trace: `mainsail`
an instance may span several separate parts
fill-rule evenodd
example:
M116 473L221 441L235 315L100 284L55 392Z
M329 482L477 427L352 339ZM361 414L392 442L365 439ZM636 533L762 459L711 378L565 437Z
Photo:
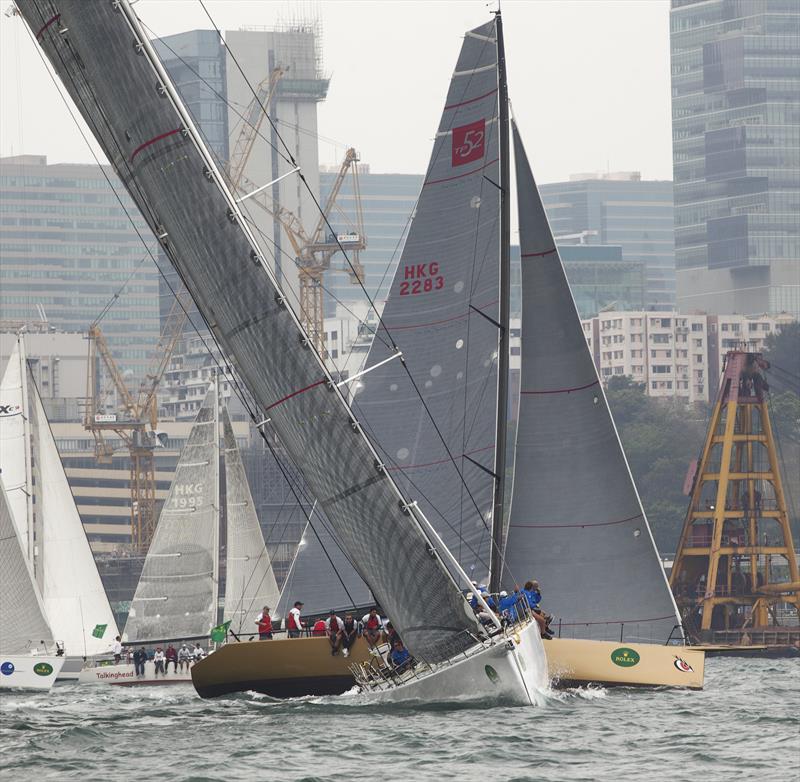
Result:
M39 532L37 568L45 610L55 638L64 642L67 654L84 656L107 652L111 641L116 634L116 621L100 576L77 508L37 389L28 374L29 399L32 415L33 447L36 463L35 506ZM91 630L99 624L108 626L103 638L94 637Z
M32 542L33 538L31 497L30 488L31 484L29 424L27 389L25 382L27 373L23 341L20 336L14 344L0 384L0 468L11 516L24 547L26 558L32 562L33 558Z
M212 384L208 391L180 456L168 496L163 506L132 603L125 629L126 640L131 643L144 640L201 636L207 635L217 623L219 540L219 434L216 387Z
M226 517L227 521L224 620L231 620L234 632L255 632L255 620L265 604L272 609L276 608L279 592L253 501L227 409L223 407L222 413L226 496Z
M570 289L519 134L513 129L518 196L522 273L522 368L514 485L502 581L506 589L535 576L546 590L546 608L558 617L562 636L611 640L664 641L680 621L586 341Z
M2 620L2 630L0 634L0 651L4 654L21 654L39 646L41 642L51 642L53 635L46 619L44 606L25 552L27 544L20 537L12 516L5 485L0 479L0 616Z
M500 222L498 96L496 24L494 20L466 33L449 88L417 207L366 366L376 366L400 349L406 365L392 360L363 376L354 403L406 494L416 499L452 553L477 580L488 578L494 456L499 300L498 286Z
M214 334L305 479L362 576L416 655L436 662L471 646L480 630L476 618L425 533L415 507L409 507L288 306L247 223L127 1L88 4L77 0L31 0L20 3L20 11L119 175L178 271ZM461 143L481 149L474 134L466 138ZM463 169L454 166L451 176L459 176Z

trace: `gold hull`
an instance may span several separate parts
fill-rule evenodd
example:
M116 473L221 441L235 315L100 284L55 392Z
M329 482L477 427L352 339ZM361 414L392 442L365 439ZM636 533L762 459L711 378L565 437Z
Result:
M349 670L349 664L369 661L367 642L360 638L354 645L349 658L331 655L326 637L229 643L192 667L192 682L201 697L213 697L230 693L252 690L277 698L341 694L356 684ZM612 642L565 639L545 641L550 676L556 686L571 686L592 683L623 686L657 686L701 689L703 685L704 655L701 651L650 644L617 644Z

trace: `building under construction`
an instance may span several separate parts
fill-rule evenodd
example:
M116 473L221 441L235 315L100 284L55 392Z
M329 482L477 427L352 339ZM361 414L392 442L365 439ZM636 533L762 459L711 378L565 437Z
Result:
M688 633L696 642L734 647L800 648L798 609L800 605L800 580L777 449L769 412L769 388L766 373L770 366L760 353L732 350L727 355L721 383L703 450L695 471L690 503L670 579Z

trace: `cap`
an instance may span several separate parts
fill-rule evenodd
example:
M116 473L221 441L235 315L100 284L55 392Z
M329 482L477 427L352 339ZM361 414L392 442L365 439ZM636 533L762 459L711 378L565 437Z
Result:
M500 597L505 597L508 595L507 591L503 590L499 593Z
M334 609L330 609L328 613L331 615L333 615L335 614L335 610Z
M299 606L303 606L305 604L301 601L295 601L294 605L295 607Z

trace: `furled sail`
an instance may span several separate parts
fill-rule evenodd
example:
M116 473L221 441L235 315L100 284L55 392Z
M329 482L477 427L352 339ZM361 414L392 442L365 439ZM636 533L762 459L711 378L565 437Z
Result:
M30 444L26 437L28 426L27 396L25 382L27 372L22 337L18 337L14 344L0 384L0 468L11 516L24 547L26 558L33 562L29 542L34 537L29 527L32 523L29 501L31 479L30 474Z
M363 376L354 404L382 450L396 480L409 497L415 498L463 568L481 581L488 577L493 477L497 382L499 237L498 88L496 32L494 20L466 33L449 88L421 193L366 367L378 365L399 349L418 389L399 360L390 361Z
M226 518L227 522L224 620L232 620L233 631L247 633L255 631L255 620L265 604L275 610L279 594L269 555L266 547L227 409L223 407L222 413L225 475L226 487Z
M207 635L217 622L219 542L219 458L217 400L216 387L211 385L206 395L180 456L168 496L162 508L133 600L125 629L126 640L132 643L143 640L188 637Z
M373 603L370 591L358 575L329 530L327 523L316 512L306 527L282 590L277 615L284 619L296 600L304 601L304 614L321 614L331 609L342 612L350 608L364 606Z
M597 639L664 642L680 621L587 344L554 239L516 126L513 130L518 195L522 274L521 385L513 496L502 581L506 589L535 576L544 590L546 608L558 618L562 636Z
M50 643L53 635L46 619L44 606L25 552L26 544L20 536L11 515L11 511L4 483L0 479L0 616L2 620L2 630L0 634L0 653L5 654L22 654L40 646L42 642Z
M281 440L362 576L416 655L436 662L474 644L472 635L481 631L471 609L423 532L413 508L407 508L399 491L311 346L260 257L256 241L155 54L128 2L88 4L77 0L27 0L19 9L114 167L178 271L211 329ZM462 144L480 149L477 137L465 130Z
M28 373L29 400L32 416L33 448L36 464L36 483L34 489L38 527L41 537L37 540L39 549L38 565L42 596L47 616L55 638L65 644L67 654L71 656L100 654L108 651L111 642L117 633L116 621L100 576L77 508L37 389ZM93 637L92 630L98 624L107 626L103 638Z

